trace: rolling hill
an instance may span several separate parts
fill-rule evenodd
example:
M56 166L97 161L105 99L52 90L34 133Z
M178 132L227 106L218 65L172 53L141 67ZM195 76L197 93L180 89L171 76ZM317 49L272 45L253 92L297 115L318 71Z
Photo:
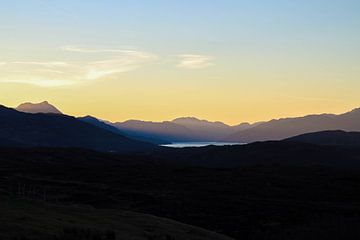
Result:
M320 145L324 145L347 146L360 146L360 132L348 132L339 130L336 130L332 131L325 131L310 133L303 134L293 137L285 139L284 141L299 142L316 144Z

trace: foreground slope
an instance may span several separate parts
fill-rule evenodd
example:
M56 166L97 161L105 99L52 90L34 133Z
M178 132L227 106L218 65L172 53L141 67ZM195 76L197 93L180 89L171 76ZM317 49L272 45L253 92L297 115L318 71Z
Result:
M92 149L100 151L132 151L152 149L156 146L144 142L132 140L128 138L78 120L71 116L52 114L34 114L19 112L13 109L0 106L0 146L7 146L34 147L36 146L53 147L78 147Z
M91 206L101 211L88 210L93 217L86 215L86 219L96 221L98 225L89 225L97 229L109 229L110 223L106 220L112 216L103 213L116 213L125 210L150 214L197 226L243 240L284 239L290 240L317 239L359 239L360 233L360 194L358 190L360 186L360 149L287 142L253 143L245 146L192 148L142 154L111 154L78 149L51 149L47 148L25 149L0 149L0 194L6 194L18 198L23 198L55 204ZM45 205L50 218L43 217L52 223L68 223L71 227L79 214L75 209L65 216L54 214L53 205ZM5 224L10 219L22 227L32 226L38 222L36 216L16 214L4 220ZM43 213L37 206L25 205L24 212L35 208L34 213ZM128 228L125 223L116 229ZM0 206L6 206L0 200ZM152 227L145 230L150 231Z
M115 210L101 210L86 206L64 206L46 203L38 201L19 199L0 196L0 239L27 239L48 240L56 239L60 240L77 239L91 240L96 238L112 240L119 239L150 240L176 239L177 240L231 240L231 238L202 229L167 219L144 214L127 211Z

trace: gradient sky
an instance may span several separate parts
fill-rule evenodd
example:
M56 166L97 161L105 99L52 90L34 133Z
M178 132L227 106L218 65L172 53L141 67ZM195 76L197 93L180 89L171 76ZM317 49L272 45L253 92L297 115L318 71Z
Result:
M4 0L0 4L0 104L14 107L25 101L37 102L48 100L66 113L77 116L90 114L97 117L114 121L137 119L160 121L182 116L194 116L211 120L219 120L231 124L247 121L267 120L273 118L328 112L340 113L360 106L360 1L307 0L301 1L277 0L250 1L234 0L82 0Z

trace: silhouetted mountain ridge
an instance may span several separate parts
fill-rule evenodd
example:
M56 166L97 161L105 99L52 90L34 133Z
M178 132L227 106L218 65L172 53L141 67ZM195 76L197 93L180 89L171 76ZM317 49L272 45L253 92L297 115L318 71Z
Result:
M358 108L348 112L339 115L331 114L308 115L303 117L276 119L262 123L257 126L240 131L225 138L226 141L248 142L272 140L279 140L306 133L330 130L359 131L360 131L360 109Z
M293 137L285 139L284 141L299 142L316 144L321 145L325 145L348 146L360 146L360 132L348 132L340 130L336 130L332 131L325 131L310 133L308 133Z
M96 118L88 115L88 116L77 118L80 120L96 126L112 132L118 134L134 139L134 140L143 141L149 142L155 144L167 144L170 142L160 139L150 136L136 136L136 134L130 134L126 132L121 131L120 129L114 126L110 123Z
M190 129L172 122L168 121L161 122L157 122L134 120L127 120L129 121L115 123L111 124L125 133L129 136L141 138L154 138L161 139L168 142L185 141L191 141L193 138L193 134Z
M36 147L36 146L49 147L73 147L86 148L101 151L133 151L153 149L155 146L151 144L139 141L136 141L112 132L81 121L71 116L54 114L45 114L41 113L33 114L20 112L4 106L0 106L0 145L5 146Z
M171 121L155 122L135 120L130 120L123 122L114 123L112 125L118 128L122 131L129 134L129 136L139 136L137 137L151 136L173 142L200 141L216 141L220 140L234 132L255 126L259 123L252 124L244 123L234 126L230 126L219 121L213 122L207 120L203 120L193 117L180 117Z
M166 144L172 142L197 142L201 141L212 142L218 141L248 143L257 141L280 140L306 133L331 130L360 131L360 108L356 108L351 111L339 115L333 114L313 114L301 117L283 118L271 120L267 122L247 123L231 126L219 121L210 121L193 117L180 117L170 121L157 122L136 120L129 120L122 122L113 123L88 116L78 119L93 125L120 135L124 135L130 138L149 142L157 144ZM46 101L38 104L25 103L18 107L24 111L50 113L57 113L58 110Z

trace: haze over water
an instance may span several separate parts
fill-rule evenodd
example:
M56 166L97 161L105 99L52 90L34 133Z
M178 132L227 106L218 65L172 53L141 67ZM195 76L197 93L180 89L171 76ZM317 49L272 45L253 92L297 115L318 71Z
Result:
M213 145L216 146L236 145L243 145L244 143L226 142L175 142L177 143L165 144L160 146L176 148L193 147L201 147Z

